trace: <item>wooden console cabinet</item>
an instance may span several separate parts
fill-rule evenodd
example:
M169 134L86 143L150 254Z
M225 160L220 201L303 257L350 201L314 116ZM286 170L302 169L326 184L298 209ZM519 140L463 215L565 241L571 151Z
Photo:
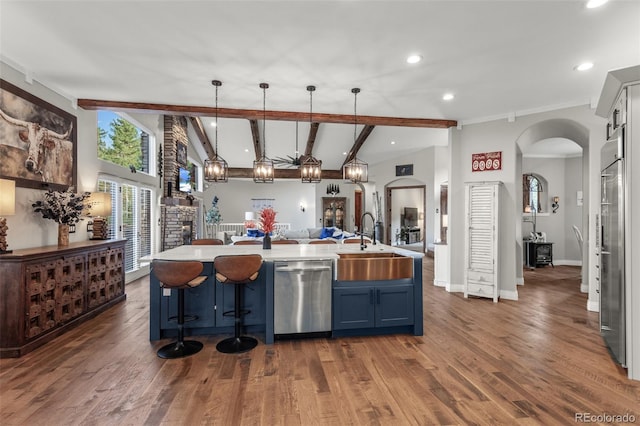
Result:
M46 343L71 328L95 316L109 307L125 299L124 284L124 250L125 240L75 242L66 247L50 246L38 248L17 250L9 254L0 255L0 333L0 358L19 357Z

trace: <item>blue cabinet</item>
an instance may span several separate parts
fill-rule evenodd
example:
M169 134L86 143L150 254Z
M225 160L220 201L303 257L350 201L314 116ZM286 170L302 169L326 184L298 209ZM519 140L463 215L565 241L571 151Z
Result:
M199 286L185 290L185 313L186 317L193 316L197 318L185 322L185 335L233 333L234 321L233 316L223 316L224 311L233 311L235 300L234 295L235 287L231 284L222 284L215 279L215 271L213 267L213 262L205 262L202 274L208 278ZM151 273L150 280L150 340L156 340L177 335L176 321L169 319L177 316L177 302L178 294L177 290L171 290L170 294L164 292L155 276ZM254 282L243 287L243 302L245 309L250 309L250 313L243 317L243 323L253 332L264 332L266 323L267 275L266 261L262 267L258 279Z
M200 285L196 287L185 290L185 317L194 316L197 318L185 322L185 328L214 327L216 323L215 308L215 280L211 263L205 263L202 275L208 276L207 280ZM177 308L178 290L166 290L170 292L170 296L162 296L160 300L160 315L161 329L176 329L176 321L168 319L177 317Z
M414 284L400 284L373 286L367 285L347 286L334 288L333 296L333 330L362 329L413 325L415 317L414 306Z
M262 270L257 280L253 283L244 285L242 298L244 309L251 311L242 317L243 324L247 326L261 324L265 324L265 310L266 288L263 271ZM225 312L233 311L235 302L235 286L232 284L222 284L216 280L215 289L217 303L215 317L217 327L226 326L234 326L234 319L233 314L226 316L222 315Z

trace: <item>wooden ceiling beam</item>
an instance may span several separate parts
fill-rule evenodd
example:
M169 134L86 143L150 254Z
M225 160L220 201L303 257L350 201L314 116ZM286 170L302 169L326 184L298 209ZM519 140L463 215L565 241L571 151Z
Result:
M198 138L202 144L207 154L210 159L215 157L215 151L210 140L207 135L201 120L199 117L194 117L190 116L189 118L193 128Z
M318 130L320 123L316 122L312 122L310 128L306 146L304 153L305 156L309 156L312 155L313 147L314 146Z
M258 123L256 119L250 119L249 122L251 130L252 137L255 154L255 159L258 160L262 157L262 153L260 137Z
M161 104L128 102L88 99L78 99L78 106L86 110L103 110L120 111L134 113L155 113L179 115L214 117L217 109L213 107ZM358 115L358 124L362 124L374 126L389 126L435 128L444 129L457 126L457 121L453 120L420 118L408 118ZM254 120L262 119L264 114L267 120L282 121L308 121L309 112L271 111L222 108L218 108L218 117L227 118L236 118ZM354 115L313 113L313 121L319 123L353 124Z
M356 158L357 154L373 130L375 126L369 125L365 125L361 132L358 136L347 156L343 164L343 165L351 161Z
M292 169L274 169L274 179L299 179L301 178L299 169ZM253 168L229 168L228 174L229 178L253 178ZM322 179L343 179L343 175L342 170L322 170Z

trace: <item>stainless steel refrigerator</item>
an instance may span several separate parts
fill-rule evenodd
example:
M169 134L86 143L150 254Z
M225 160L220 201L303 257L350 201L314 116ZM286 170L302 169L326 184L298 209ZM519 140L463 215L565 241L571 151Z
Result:
M612 355L621 365L626 367L625 284L624 270L625 266L625 219L624 215L625 187L624 159L625 137L625 125L616 125L615 118L608 139L601 152L601 197L600 280L600 326L601 334Z

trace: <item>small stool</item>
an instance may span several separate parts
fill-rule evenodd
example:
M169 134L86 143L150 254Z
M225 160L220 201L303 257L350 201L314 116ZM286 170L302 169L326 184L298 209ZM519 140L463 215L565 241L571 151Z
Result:
M256 339L248 336L241 336L242 316L251 312L242 309L242 295L243 285L256 280L262 263L262 256L255 254L248 255L226 255L214 257L214 265L217 280L224 284L231 284L235 285L234 292L235 299L233 311L224 312L225 315L233 312L235 320L235 332L233 337L222 340L216 346L218 351L224 353L239 353L246 352L256 347L258 343Z
M202 342L191 340L184 340L184 323L185 319L184 310L184 289L196 287L206 280L207 276L199 276L203 269L203 263L196 261L178 261L154 260L152 263L152 272L161 283L162 288L178 289L178 314L177 318L178 330L178 341L164 346L157 351L158 358L171 359L180 358L192 355L200 351L203 347Z

